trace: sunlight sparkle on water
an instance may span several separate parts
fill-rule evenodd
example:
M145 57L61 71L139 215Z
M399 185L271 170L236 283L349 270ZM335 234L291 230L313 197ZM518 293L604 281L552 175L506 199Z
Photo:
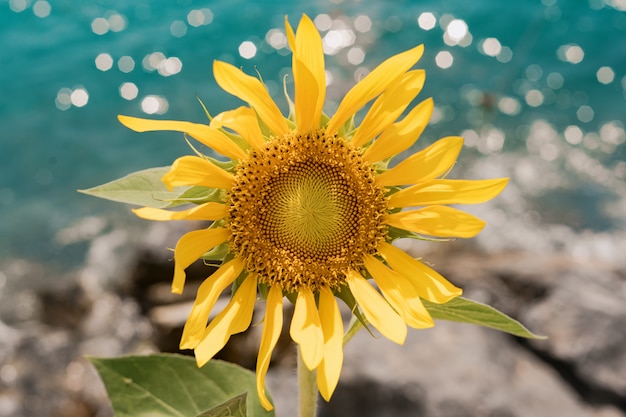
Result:
M599 82L603 84L609 84L614 81L615 74L612 68L607 66L604 66L597 70L596 76Z
M71 96L70 94L71 102L72 104L77 107L82 107L86 105L88 103L89 97L87 90L83 87L78 87L72 91Z
M166 98L161 96L153 95L148 95L142 100L141 105L142 111L148 114L163 114L167 112L169 108L169 104Z
M176 20L171 23L170 28L170 33L175 37L180 38L186 35L187 33L187 26L184 21L178 20Z
M265 41L272 47L277 50L284 49L287 45L287 40L286 36L283 31L279 29L273 28L268 31L265 37Z
M256 46L253 42L249 41L243 41L239 46L238 50L241 57L245 59L250 59L256 56L257 51L257 47Z
M131 100L135 99L138 95L138 88L134 83L130 82L126 82L121 85L119 89L120 95L123 98L127 100Z
M487 38L482 41L479 45L479 49L486 55L494 57L498 55L501 52L502 46L498 39L491 37L492 38Z
M36 16L40 18L44 18L50 15L51 11L51 6L48 2L48 1L43 0L39 0L33 4L33 12Z
M198 9L190 11L187 16L187 21L190 25L194 27L198 27L204 25L208 25L212 23L214 16L212 11L208 8L201 8L203 9Z
M442 51L438 52L435 58L436 65L442 69L446 69L453 65L453 59L454 61L452 54L448 51Z
M568 44L560 46L557 50L557 56L561 61L568 62L574 64L581 63L584 57L584 51L579 45L575 44Z
M128 56L122 56L118 61L118 68L121 72L126 73L132 72L134 70L135 66L135 62L132 57Z
M592 121L594 117L594 113L593 109L589 106L585 105L579 107L576 113L578 120L579 120L584 123L587 123Z
M365 33L371 30L372 26L372 22L368 15L360 15L355 18L354 22L354 26L357 31L363 33Z
M95 61L96 67L101 71L107 71L111 69L113 65L113 59L110 54L106 53L101 53L96 57Z
M421 13L417 20L418 22L419 27L424 30L430 30L434 28L436 24L436 18L434 14L429 12L423 12L425 13Z

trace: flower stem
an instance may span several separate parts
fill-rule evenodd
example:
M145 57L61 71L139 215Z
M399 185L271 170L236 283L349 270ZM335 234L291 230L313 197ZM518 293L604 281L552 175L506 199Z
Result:
M298 346L297 359L298 378L299 390L299 417L316 417L316 411L318 392L316 381L316 370L309 370L304 363L301 354L300 349Z

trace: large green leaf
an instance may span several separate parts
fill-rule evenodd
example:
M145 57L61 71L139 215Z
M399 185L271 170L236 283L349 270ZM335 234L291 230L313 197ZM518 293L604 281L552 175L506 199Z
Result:
M158 167L135 172L123 177L95 187L84 190L79 190L79 192L93 196L118 202L150 207L159 208L172 207L171 200L173 200L181 194L181 189L172 192L167 189L160 179L169 171L170 167Z
M203 368L198 368L194 359L186 356L171 354L159 354L146 356L131 356L112 358L89 358L97 369L105 385L115 413L116 417L195 417L215 407L223 406L225 402L246 391L254 393L248 396L248 415L252 417L269 417L275 415L263 409L258 400L254 373L231 363L211 359Z
M437 304L423 300L425 306L428 310L433 318L458 322L481 325L512 334L519 337L541 339L543 336L536 335L531 332L519 322L490 306L461 297L457 297L444 304Z
M246 417L247 415L246 400L247 394L243 393L231 399L196 416L197 417Z

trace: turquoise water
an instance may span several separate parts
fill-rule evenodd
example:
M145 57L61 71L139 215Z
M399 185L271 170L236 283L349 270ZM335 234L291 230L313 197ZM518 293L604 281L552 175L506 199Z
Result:
M213 114L240 104L217 87L210 70L214 59L230 61L251 74L258 70L279 102L283 104L281 84L290 62L282 36L284 15L295 25L302 12L314 17L327 43L327 65L331 75L328 111L333 111L336 101L359 76L388 56L424 42L427 50L419 65L427 70L427 83L421 98L433 96L438 110L420 143L429 143L439 136L463 134L466 138L465 160L455 172L478 176L505 175L513 177L511 189L527 203L528 224L561 224L574 231L620 230L625 224L626 150L624 128L626 109L626 14L617 0L471 1L237 1L92 1L0 0L0 267L7 258L35 259L62 268L80 263L85 252L62 232L86 217L96 217L117 224L139 225L124 206L87 197L76 192L143 168L165 165L189 150L181 135L173 133L137 134L122 127L116 120L116 114L203 121L204 115L195 98L200 97ZM512 196L498 210L514 217L516 204Z

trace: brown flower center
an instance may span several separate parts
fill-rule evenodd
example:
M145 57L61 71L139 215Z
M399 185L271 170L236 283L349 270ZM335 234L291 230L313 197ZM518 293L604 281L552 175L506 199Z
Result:
M251 152L248 159L239 164L234 186L230 191L228 225L232 234L230 249L245 260L248 271L258 274L260 281L270 285L279 284L289 293L306 287L315 291L322 286L337 287L342 284L349 269L360 269L364 255L375 253L376 246L386 237L387 230L383 222L387 207L383 189L374 184L372 168L362 160L360 153L341 137L326 137L322 130L303 135L294 133L269 141L263 149Z

